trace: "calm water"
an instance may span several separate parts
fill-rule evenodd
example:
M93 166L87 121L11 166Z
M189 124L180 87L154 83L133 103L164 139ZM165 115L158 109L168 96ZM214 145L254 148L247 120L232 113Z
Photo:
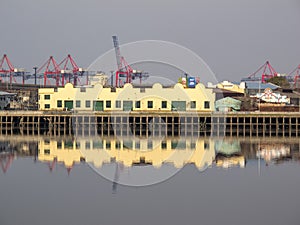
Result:
M155 137L151 138L114 137L42 137L0 136L1 159L0 182L0 225L37 224L73 224L174 224L279 224L300 224L299 216L300 200L299 192L300 184L300 139L242 139L230 138L220 139L188 137L172 138Z

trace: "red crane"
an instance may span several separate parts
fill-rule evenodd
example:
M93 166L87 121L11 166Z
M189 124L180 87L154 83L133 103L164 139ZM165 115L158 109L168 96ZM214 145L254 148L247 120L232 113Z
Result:
M70 175L72 169L74 165L74 162L71 166L67 167L66 167L68 175Z
M295 88L299 88L300 76L300 63L295 69L288 74L288 77L293 77L294 87Z
M8 154L0 155L0 165L3 172L4 173L6 173L9 168L10 167L12 163L14 158L14 154L10 153Z
M0 75L1 73L0 81L2 81L2 77L7 77L9 74L10 80L10 84L12 84L12 82L13 78L16 83L15 77L14 79L13 75L15 71L15 68L14 67L10 61L6 54L5 53L0 61ZM6 69L5 70L4 66L5 62L8 68Z
M123 56L121 56L118 38L117 36L112 36L115 50L116 58L118 69L116 72L116 83L115 81L116 87L122 86L122 80L119 78L126 77L126 82L124 83L132 83L132 80L136 78L140 78L140 84L143 78L145 78L149 77L149 75L147 73L140 71L135 70L131 68L131 67L126 61Z
M275 70L270 64L268 60L267 62L260 67L259 68L259 69L252 74L248 76L248 79L252 79L255 78L256 74L262 70L261 81L263 83L267 82L265 81L271 78L276 77L278 74Z
M57 164L60 165L62 164L58 164L56 156L51 163L51 161L50 161L47 163L49 168L49 171L52 173L54 169ZM69 176L74 165L74 162L71 166L65 167L67 171L67 172Z
M126 83L131 83L131 75L133 72L133 70L128 64L125 60L123 56L121 56L119 44L117 36L113 36L113 42L115 50L116 58L118 69L116 72L116 87L118 87L122 85L120 77L126 77Z
M61 68L62 68L62 72L61 70L62 76L62 85L64 85L65 79L65 75L68 75L68 82L71 82L71 76L73 76L74 80L74 86L76 86L78 81L78 77L80 73L80 69L77 65L73 58L72 58L70 54L68 54L68 56L57 65ZM72 65L71 66L72 69L70 71L68 65Z
M47 86L47 80L49 84L48 78L54 78L56 81L56 86L59 86L60 77L61 75L61 71L58 65L53 57L54 56L50 56L50 57L37 71L37 73L40 73L45 67L44 74L44 86Z
M48 166L51 173L52 172L57 162L57 158L55 157L52 162L48 162Z

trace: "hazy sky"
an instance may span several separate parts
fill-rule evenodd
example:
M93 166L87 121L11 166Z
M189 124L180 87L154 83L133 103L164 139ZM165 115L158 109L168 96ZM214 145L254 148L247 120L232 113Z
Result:
M99 56L112 48L112 35L117 34L121 43L152 39L175 42L192 50L205 60L219 79L239 80L254 71L268 59L278 73L288 73L300 63L300 53L299 49L300 35L300 0L294 0L204 0L192 1L166 0L162 1L154 0L149 1L131 0L122 1L114 0L75 0L71 1L61 0L46 1L42 0L0 0L0 55L7 53L15 67L23 67L30 71L33 66L41 66L52 54L59 62L69 53L73 55L80 67L86 67Z

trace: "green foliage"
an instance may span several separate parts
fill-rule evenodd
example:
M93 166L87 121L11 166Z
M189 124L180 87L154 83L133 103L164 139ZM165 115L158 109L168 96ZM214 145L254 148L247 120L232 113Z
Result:
M288 81L285 77L276 76L276 77L271 78L267 80L268 83L272 83L281 87L282 88L289 88L290 86L289 82Z

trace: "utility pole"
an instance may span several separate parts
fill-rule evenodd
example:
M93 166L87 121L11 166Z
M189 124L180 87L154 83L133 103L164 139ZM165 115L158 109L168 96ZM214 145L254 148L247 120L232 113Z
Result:
M110 71L111 73L111 79L110 77L111 81L111 87L115 86L113 85L113 81L114 71Z
M33 67L34 71L34 74L35 78L34 76L35 80L33 81L35 81L35 85L37 85L37 68L39 67Z

